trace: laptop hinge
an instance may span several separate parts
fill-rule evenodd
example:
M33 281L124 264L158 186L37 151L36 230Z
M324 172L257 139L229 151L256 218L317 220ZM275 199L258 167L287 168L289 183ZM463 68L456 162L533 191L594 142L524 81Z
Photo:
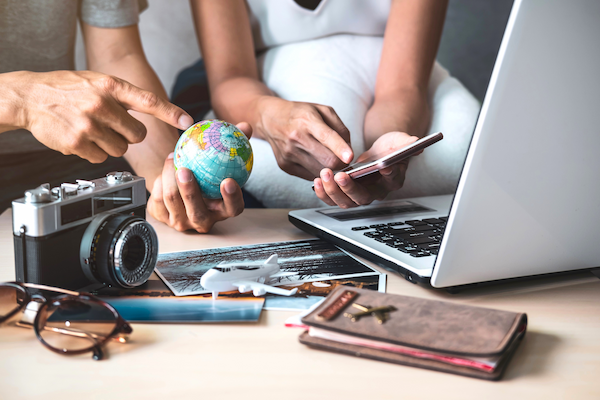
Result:
M594 268L596 269L591 269L590 272L595 276L600 279L600 268Z

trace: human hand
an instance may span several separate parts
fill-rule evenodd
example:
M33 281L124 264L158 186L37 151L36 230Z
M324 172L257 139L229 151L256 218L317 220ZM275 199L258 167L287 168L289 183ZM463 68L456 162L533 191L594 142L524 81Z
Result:
M350 144L350 133L333 109L327 106L309 103L287 101L273 96L265 96L260 100L259 113L259 119L255 127L257 136L266 140L270 143L280 168L290 174L306 179L311 180L318 175L322 168L339 169L348 164L353 158L353 153Z
M370 204L373 200L383 200L390 192L400 189L403 185L408 164L408 159L354 181L345 172L339 172L334 175L331 169L324 168L321 172L319 178L314 179L314 189L317 196L328 205L337 205L342 208L347 208ZM419 138L403 132L389 132L379 137L370 149L361 155L356 161L359 162L379 154L388 154L415 142Z
M177 128L184 129L193 124L193 119L184 111L153 93L141 89L118 78L90 71L56 71L45 73L22 72L15 76L22 78L21 93L23 112L21 116L20 127L27 129L43 144L66 155L75 154L94 163L103 162L108 156L121 157L127 150L129 144L140 143L146 136L146 127L126 111L131 110L149 114Z
M229 178L221 182L220 189L223 199L209 199L203 198L201 190L191 171L185 168L179 168L176 173L173 158L173 152L166 159L162 174L155 180L153 189L148 202L148 211L156 219L179 231L194 230L200 233L208 233L216 222L239 215L244 210L244 203L241 189L235 180ZM247 123L236 124L240 130L245 133L249 139L252 134L252 127Z

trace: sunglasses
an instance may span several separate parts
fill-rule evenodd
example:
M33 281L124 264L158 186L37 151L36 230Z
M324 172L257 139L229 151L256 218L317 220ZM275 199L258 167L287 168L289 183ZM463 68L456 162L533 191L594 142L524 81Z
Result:
M111 305L92 295L63 289L28 283L7 282L0 284L0 323L4 323L23 311L22 319L16 323L17 326L33 328L37 337L44 346L57 353L67 355L77 355L93 351L93 359L98 361L106 357L103 347L108 341L115 340L124 344L132 330L130 326ZM42 294L47 292L60 293L47 298Z

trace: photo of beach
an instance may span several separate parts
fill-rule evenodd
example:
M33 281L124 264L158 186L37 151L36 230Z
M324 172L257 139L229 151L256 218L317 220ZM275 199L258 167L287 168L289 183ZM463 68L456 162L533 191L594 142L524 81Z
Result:
M169 289L159 280L150 280L145 284L135 289L105 289L94 294L111 305L121 314L124 319L130 322L181 323L236 322L257 322L262 311L265 299L260 297L230 298L220 298L216 302L209 296L197 296L175 297Z

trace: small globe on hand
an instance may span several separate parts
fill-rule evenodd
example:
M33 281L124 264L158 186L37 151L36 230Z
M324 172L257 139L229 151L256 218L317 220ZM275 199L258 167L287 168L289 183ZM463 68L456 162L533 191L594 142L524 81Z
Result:
M253 164L253 155L250 143L246 136L235 125L219 120L203 120L189 127L180 137L176 145L174 153L174 160L175 168L186 168L192 171L205 198L216 199L222 198L220 187L221 182L227 178L232 178L242 187L249 178Z

